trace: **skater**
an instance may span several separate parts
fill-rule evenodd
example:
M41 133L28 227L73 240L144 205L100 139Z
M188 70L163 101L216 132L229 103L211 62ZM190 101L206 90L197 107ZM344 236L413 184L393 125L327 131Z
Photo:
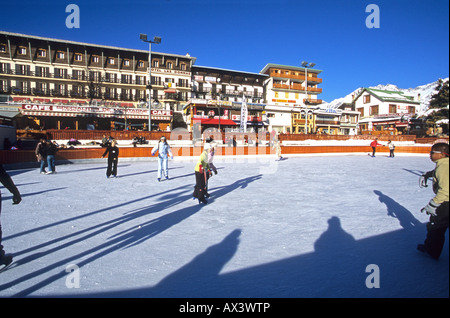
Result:
M388 145L390 152L390 156L388 156L393 158L394 156L395 145L393 144L391 140L389 140L387 144L387 147Z
M373 151L372 153L372 157L375 157L376 149L377 146L381 146L383 144L378 143L378 138L375 138L375 140L371 142L370 146L371 146Z
M198 199L199 203L207 204L208 203L204 195L207 194L206 187L206 181L207 179L206 174L209 169L208 155L211 150L211 146L208 142L204 145L204 149L195 167L195 172L196 184L194 190L193 197Z
M58 150L58 146L54 140L53 143L50 139L47 143L47 161L49 170L47 173L47 174L51 174L56 173L55 166L55 157L56 153L59 149Z
M106 174L107 178L109 178L112 174L112 178L117 176L117 168L119 152L119 148L117 146L117 141L113 140L110 145L108 145L102 157L103 159L108 153L108 162Z
M0 164L0 180L1 184L13 194L13 199L12 197L13 204L18 204L22 201L21 195L13 181L7 172L4 170L3 165ZM3 248L2 243L2 239L1 216L1 206L2 208L1 191L0 193L0 268L6 267L12 262L13 258L11 254L6 254Z
M40 173L42 174L46 174L45 166L47 165L47 146L46 139L42 138L41 138L35 149L35 152L37 159L40 163Z
M418 250L429 255L434 259L438 260L441 254L445 241L445 234L449 226L449 144L445 143L437 143L432 146L430 154L430 159L436 163L436 168L428 172L421 176L419 183L420 187L427 187L427 177L432 177L433 181L433 191L435 195L424 208L420 211L431 216L427 225L427 234L424 243L417 246Z
M214 158L215 151L216 145L213 140L214 139L210 138L205 141L210 144L210 149L208 155L208 163L209 167L206 176L206 178L207 176L205 190L206 188L205 197L209 198L208 188L209 178L213 176L212 175L213 171L216 176L218 172L213 162Z
M168 172L168 157L169 155L172 160L173 158L173 154L172 154L170 145L166 142L166 137L162 136L160 140L157 145L153 148L151 153L153 157L155 154L157 150L158 152L158 171L157 180L160 181L162 177L163 172L167 181L169 179Z
M281 154L282 151L280 141L277 139L276 138L273 142L273 147L271 148L276 150L276 155L277 159L275 160L279 161L283 159L282 155Z

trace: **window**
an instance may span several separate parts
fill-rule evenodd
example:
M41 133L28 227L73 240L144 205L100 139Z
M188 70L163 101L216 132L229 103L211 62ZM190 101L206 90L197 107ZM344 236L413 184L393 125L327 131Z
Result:
M395 104L389 104L389 113L391 114L395 114L397 111L397 105Z
M167 68L169 69L173 69L173 63L172 62L168 62L167 64Z
M65 55L65 53L61 51L58 51L56 55L56 58L59 59L64 59Z
M38 49L37 54L38 58L39 57L45 58L47 55L47 51L44 49Z
M100 61L99 56L92 56L92 62L95 63L99 63L99 59Z
M108 58L108 64L110 65L114 65L115 63L115 59L113 58Z
M141 68L145 67L144 66L144 62L143 61L139 61L138 63L138 67Z
M181 65L181 69L182 71L186 71L186 64L182 63Z
M363 98L363 103L370 103L371 98L370 97L372 96L368 95L364 95Z
M157 60L153 60L152 62L152 66L155 67L159 67L159 61Z
M124 65L125 66L130 66L130 60L126 59L123 61Z
M0 53L6 53L7 51L6 47L7 48L6 44L0 44Z
M74 60L78 62L81 62L83 59L83 55L79 53L75 53Z
M408 111L411 115L411 113L415 113L416 111L416 107L414 106L408 106Z
M357 111L360 112L362 118L363 116L364 118L364 109L362 106L361 108L357 108Z
M379 113L379 109L378 105L374 105L376 106L370 106L370 114L368 115L375 116L373 115L378 115Z
M25 55L27 54L27 50L26 47L19 47L18 50L18 54L21 55Z

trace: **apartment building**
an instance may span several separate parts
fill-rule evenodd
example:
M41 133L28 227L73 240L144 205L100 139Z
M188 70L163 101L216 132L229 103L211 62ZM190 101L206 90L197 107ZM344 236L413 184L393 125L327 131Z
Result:
M98 129L123 129L126 123L129 128L146 129L149 113L147 103L148 99L147 90L149 83L149 67L151 67L151 83L152 103L158 100L157 107L152 110L152 129L165 129L171 124L174 112L180 112L190 97L191 85L191 68L197 59L188 55L181 55L151 52L151 66L149 66L149 51L130 49L47 38L0 31L0 98L8 102L8 107L15 106L23 116L21 125L40 128L57 128L85 129L89 126Z
M265 92L265 83L269 76L262 74L239 71L210 67L193 65L192 70L192 98L185 107L185 111L186 121L189 125L191 132L195 125L200 125L201 132L208 128L216 128L222 131L225 129L239 131L241 119L241 108L244 101L247 108L247 131L255 132L264 127L263 117Z
M266 114L269 120L270 131L273 129L279 132L294 132L298 133L305 132L311 132L313 128L313 110L323 101L317 98L322 91L318 86L323 80L317 76L323 71L316 69L276 64L267 64L259 73L268 75L271 79L267 82L266 93Z

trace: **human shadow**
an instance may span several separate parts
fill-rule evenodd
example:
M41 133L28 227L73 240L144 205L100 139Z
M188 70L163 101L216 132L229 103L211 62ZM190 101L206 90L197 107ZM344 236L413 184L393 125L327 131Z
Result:
M79 253L60 260L31 273L27 274L8 283L0 285L0 290L34 279L49 272L59 268L63 268L68 264L76 261L77 266L81 267L119 249L124 248L138 244L161 233L196 213L204 206L195 204L144 222L139 226L133 226L108 238L105 242ZM46 245L69 239L71 240L43 252L37 252L15 262L15 266L19 266L45 255L61 250L66 249L73 245L98 235L117 226L147 215L164 210L168 204L173 204L166 200L134 213L127 213L118 218L104 222L82 230L40 245L27 250L28 251L39 249ZM65 270L44 279L17 293L14 297L24 297L67 275ZM189 195L181 196L177 195L172 199L179 202L188 200ZM25 253L26 250L15 254Z
M422 223L415 218L412 213L400 204L388 196L377 190L372 191L378 196L380 202L384 203L387 208L387 215L398 219L401 226L405 229L416 229L421 227Z

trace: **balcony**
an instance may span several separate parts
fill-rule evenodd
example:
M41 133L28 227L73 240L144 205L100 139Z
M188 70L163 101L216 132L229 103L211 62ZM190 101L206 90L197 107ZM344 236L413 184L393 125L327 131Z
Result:
M279 78L285 78L294 79L302 81L305 81L305 76L304 74L300 75L294 75L289 73L289 74L278 73L273 70L270 73L270 77ZM309 73L307 81L310 82L318 83L322 83L322 79L317 77L318 76L309 76L312 73Z
M305 91L305 87L299 84L292 84L288 85L286 84L282 84L274 83L273 86L273 88L288 90L296 90L304 92ZM318 93L316 94L322 93L322 88L310 87L308 87L307 90L308 92L313 93Z

